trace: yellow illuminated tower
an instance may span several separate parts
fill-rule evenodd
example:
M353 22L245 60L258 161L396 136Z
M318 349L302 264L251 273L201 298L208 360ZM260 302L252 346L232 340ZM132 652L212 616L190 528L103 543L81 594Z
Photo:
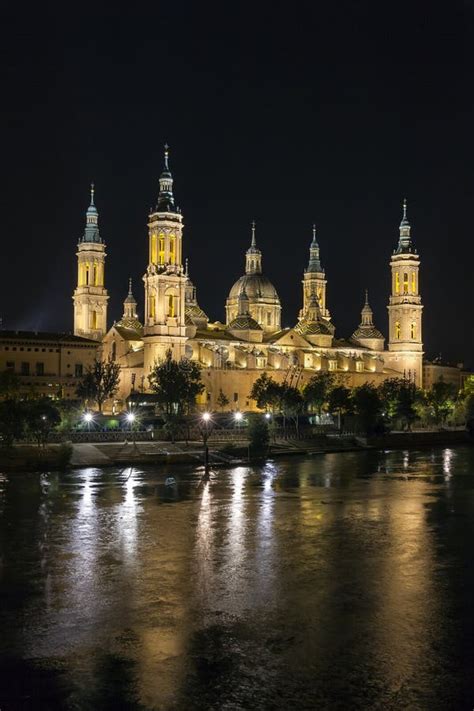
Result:
M313 238L310 247L310 257L308 267L304 272L303 285L303 307L300 313L300 318L302 318L310 302L316 294L319 305L321 314L326 320L330 321L330 314L326 305L326 283L325 272L320 261L320 249L316 237L316 226L313 224Z
M91 184L91 200L86 215L86 226L83 235L79 241L77 254L78 262L78 271L77 286L73 294L74 310L74 335L101 340L107 331L107 304L109 297L104 286L105 244L100 236L98 222L98 212L94 202L94 185Z
M404 199L402 220L400 224L400 233L398 247L393 253L390 264L391 268L392 286L388 307L389 319L389 352L386 364L420 386L422 385L422 368L423 354L422 331L422 307L419 286L419 274L420 260L416 249L414 249L411 237L411 227L407 217L407 205Z
M149 216L149 263L143 278L145 289L144 352L144 360L145 376L149 373L155 363L163 359L167 350L171 349L173 357L178 360L184 356L186 336L185 319L185 298L187 277L184 272L182 261L182 238L183 224L181 212L175 204L173 193L173 180L169 167L168 146L165 146L164 167L159 180L160 188L156 206Z

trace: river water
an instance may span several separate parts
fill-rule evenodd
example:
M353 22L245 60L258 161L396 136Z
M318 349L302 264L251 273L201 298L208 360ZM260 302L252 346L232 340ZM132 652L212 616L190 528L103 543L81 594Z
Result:
M474 447L428 451L345 453L274 461L262 466L241 466L219 472L206 484L197 469L84 469L67 473L4 475L0 482L0 709L162 710L319 709L470 709L474 707ZM165 485L166 476L174 476L177 484Z

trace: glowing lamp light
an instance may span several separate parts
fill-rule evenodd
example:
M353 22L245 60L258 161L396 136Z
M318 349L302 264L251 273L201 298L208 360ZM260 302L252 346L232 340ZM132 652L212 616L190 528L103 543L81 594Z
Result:
M236 412L234 415L235 420L238 422L242 421L243 417L242 413L240 412Z
M134 413L130 412L126 414L126 418L129 423L133 423L135 421L136 417Z
M203 421L205 422L209 422L211 418L211 416L209 412L204 412L202 416Z
M271 414L267 412L266 414L265 412L265 417L267 420L271 419Z
M89 423L93 420L93 416L92 413L88 412L86 412L85 414L84 412L83 418L84 422Z

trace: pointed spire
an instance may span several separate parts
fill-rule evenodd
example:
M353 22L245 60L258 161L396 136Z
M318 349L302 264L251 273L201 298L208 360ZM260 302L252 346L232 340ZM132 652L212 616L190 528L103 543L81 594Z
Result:
M156 208L155 208L157 212L176 212L177 210L174 200L173 191L173 180L169 165L169 148L168 144L164 144L164 166L159 179L160 188Z
M361 322L360 327L365 326L373 326L373 312L370 306L368 298L368 288L365 291L365 302L363 307L361 311Z
M246 253L246 274L260 274L262 271L261 260L262 254L256 243L256 225L255 221L252 221L251 226L251 244Z
M402 218L399 229L400 236L399 237L399 243L395 253L412 252L413 248L410 232L411 232L411 226L408 219L407 214L407 201L405 197L402 206Z
M256 233L255 235L256 229L256 225L255 221L252 221L252 233L251 246L254 248L256 248Z
M81 237L80 242L102 243L100 236L98 224L98 212L94 202L95 190L94 184L92 181L90 188L90 203L86 213L86 225L83 236Z
M185 269L184 274L186 278L189 278L189 261L187 257L185 260Z
M320 251L316 236L316 226L317 225L313 224L313 236L312 241L310 245L310 257L308 265L307 272L312 273L321 273L324 271L320 261Z

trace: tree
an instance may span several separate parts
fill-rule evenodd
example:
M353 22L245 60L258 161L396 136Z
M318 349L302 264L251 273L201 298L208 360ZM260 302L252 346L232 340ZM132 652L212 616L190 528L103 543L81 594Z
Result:
M0 401L0 444L8 447L12 445L14 441L19 439L23 436L25 425L25 415L23 405L24 404L13 398L9 398Z
M401 419L403 428L406 428L409 432L413 423L418 417L417 411L415 407L418 397L418 391L415 385L405 381L399 392L397 404L396 415Z
M384 413L392 423L394 421L398 414L400 394L402 390L408 382L402 378L390 378L386 380L379 386L378 390L384 406Z
M97 360L88 368L77 388L76 392L77 396L86 402L96 402L100 413L102 408L105 401L112 397L116 392L118 388L120 379L120 366L109 357L107 361Z
M35 400L30 400L25 403L25 413L26 425L29 432L36 440L39 446L47 443L50 433L60 424L61 420L60 413L49 398L45 397Z
M255 400L259 409L271 409L274 411L280 397L280 386L270 377L264 372L253 384L252 389L249 395L249 398Z
M11 370L8 370L0 372L0 399L11 399L15 398L18 393L19 389L19 380L17 376Z
M322 411L328 400L331 391L334 385L335 379L332 373L326 372L321 372L311 378L303 390L303 396L308 408L308 409L315 408L319 416L321 416Z
M304 406L304 400L302 394L297 388L285 384L279 385L279 408L285 422L286 418L292 417L294 419L297 435L299 431L299 416L303 410Z
M465 404L465 408L466 426L472 438L474 435L474 394L470 394L466 399Z
M354 389L353 394L353 402L355 411L358 416L367 435L372 434L375 430L381 414L383 405L377 388L371 383L366 383Z
M262 452L266 452L269 442L269 430L267 422L262 415L254 414L250 414L248 421L248 433L250 449L255 453Z
M343 426L343 415L352 411L352 395L351 390L343 385L337 385L329 392L328 403L328 407L331 413L337 412L339 423L339 430L341 433Z
M220 388L219 393L217 399L217 404L220 408L222 412L229 403L229 399L222 390L222 388Z
M197 396L204 391L204 386L201 381L201 371L198 364L187 359L177 361L172 358L172 351L168 350L163 361L155 364L149 376L150 387L156 393L166 415L179 415L189 412L195 404Z
M453 411L456 393L455 386L440 379L440 380L433 384L431 390L427 393L426 400L431 409L435 422L439 425L444 423L448 415Z

